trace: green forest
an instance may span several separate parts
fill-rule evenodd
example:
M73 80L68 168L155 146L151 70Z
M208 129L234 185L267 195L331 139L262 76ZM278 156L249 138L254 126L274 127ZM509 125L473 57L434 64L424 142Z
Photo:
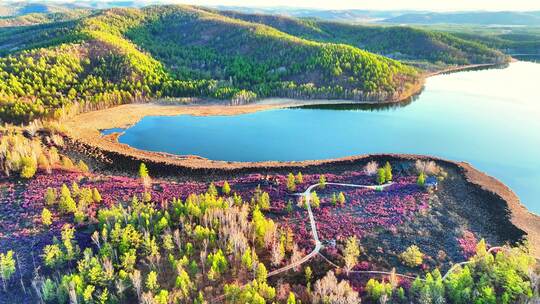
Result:
M266 24L293 35L309 39L326 42L347 44L379 54L401 60L414 61L424 61L433 63L452 64L471 64L491 62L504 62L508 59L502 52L486 46L479 42L461 38L453 34L424 29L400 26L363 25L339 22L335 22L312 19L300 19L271 15L245 14L230 11L224 13L229 16L248 21Z
M508 60L504 55L477 42L471 42L451 35L407 28L363 27L335 23L232 14L219 12L193 6L151 6L141 9L126 8L74 13L70 19L64 15L37 18L34 25L16 26L22 17L14 18L14 26L0 27L0 120L8 122L26 122L38 118L56 118L73 113L136 101L144 101L162 97L197 97L230 101L235 105L266 97L316 98L389 101L397 99L419 83L423 71L385 56L444 64L494 63Z

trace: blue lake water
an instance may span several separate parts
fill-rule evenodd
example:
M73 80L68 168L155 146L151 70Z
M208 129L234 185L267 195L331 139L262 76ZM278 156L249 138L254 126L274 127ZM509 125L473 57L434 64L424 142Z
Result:
M342 106L313 108L269 110L245 115L196 117L183 115L171 117L146 117L126 131L118 140L139 149L168 152L175 154L193 154L216 160L239 161L254 161L275 160L284 161L334 158L367 153L410 153L431 155L449 159L469 162L479 169L501 180L512 188L532 212L540 213L540 96L540 64L529 62L517 62L504 69L496 69L462 72L429 78L424 91L415 101L396 107L366 107Z

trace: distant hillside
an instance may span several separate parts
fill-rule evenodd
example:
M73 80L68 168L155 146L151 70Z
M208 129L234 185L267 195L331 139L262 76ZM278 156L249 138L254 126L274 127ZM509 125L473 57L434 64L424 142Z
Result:
M476 41L492 48L495 48L503 51L509 54L540 54L540 32L536 31L529 33L512 33L493 35L485 35L470 33L455 33L455 35L471 41Z
M315 9L286 7L250 7L228 6L217 6L216 8L223 11L231 11L248 14L255 14L278 15L300 18L314 18L323 20L347 22L372 22L402 15L414 11L395 11L365 10L358 9L336 10Z
M459 12L455 13L412 13L384 19L383 22L398 24L465 24L488 25L517 25L540 26L540 12Z
M0 49L6 56L0 58L0 118L11 121L23 121L46 116L58 116L70 111L76 103L78 109L87 109L164 96L177 97L196 96L247 102L257 97L276 96L306 98L331 98L392 100L398 98L416 86L418 78L416 70L391 59L373 54L350 45L319 42L296 37L265 25L232 18L204 9L188 6L157 6L141 9L114 9L99 11L94 14L71 21L0 29Z
M254 14L244 14L232 11L224 12L228 16L248 21L266 24L275 28L293 35L308 39L326 42L341 43L347 44L386 56L402 60L422 60L430 62L441 62L447 64L471 64L476 63L499 62L507 60L501 52L491 49L480 43L463 39L451 34L399 26L390 27L358 25L352 24L306 19L299 19L282 16Z
M17 16L10 17L0 18L0 27L9 27L22 26L35 25L49 23L68 21L83 17L91 14L91 10L83 9L75 9L64 12L59 12L42 14L40 13L34 13Z
M70 9L81 8L77 5L72 3L63 3L59 4L48 2L30 2L22 1L18 2L2 1L0 4L0 17L18 16L22 15L40 13L67 13Z
M2 0L0 3L0 17L13 17L31 14L48 14L57 13L70 14L72 10L83 9L83 10L96 9L105 9L119 7L141 7L159 2L155 0L124 0L126 1L118 0L83 0L71 1L67 0L63 1L40 0L20 1Z

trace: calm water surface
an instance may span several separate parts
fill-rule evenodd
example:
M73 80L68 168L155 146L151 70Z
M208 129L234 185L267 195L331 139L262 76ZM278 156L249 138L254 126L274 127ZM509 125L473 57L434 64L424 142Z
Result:
M239 161L253 161L276 160L284 161L334 158L367 153L408 153L432 155L449 159L468 161L481 170L500 179L515 191L530 210L540 214L540 96L540 64L529 62L516 62L507 68L464 72L438 76L428 79L425 90L416 100L405 106L387 108L353 107L331 107L271 110L246 115L198 117L192 116L158 117L146 117L129 129L119 138L120 142L145 150L162 151L177 154L193 154L216 160Z

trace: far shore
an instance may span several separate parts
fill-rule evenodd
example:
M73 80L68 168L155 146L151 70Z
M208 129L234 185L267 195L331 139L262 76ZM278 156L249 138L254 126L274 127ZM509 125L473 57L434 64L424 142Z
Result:
M495 63L488 63L486 64L475 64L462 66L458 66L446 68L444 69L429 73L426 76L426 78L443 74L458 72L477 69L495 67L500 66L505 64ZM512 57L511 62L516 62L517 60L513 58Z
M204 100L185 104L159 100L153 102L141 104L126 104L107 109L80 114L69 119L65 122L74 138L78 138L78 131L87 132L91 130L100 130L116 128L126 128L138 122L145 116L165 116L188 115L201 116L224 115L235 115L246 114L264 110L313 105L342 104L367 104L380 105L404 102L421 93L425 80L430 77L448 73L498 66L500 64L474 64L472 65L458 66L446 68L438 71L423 74L420 80L395 100L377 102L340 99L300 99L273 97L258 100L249 104L233 106L214 101Z

